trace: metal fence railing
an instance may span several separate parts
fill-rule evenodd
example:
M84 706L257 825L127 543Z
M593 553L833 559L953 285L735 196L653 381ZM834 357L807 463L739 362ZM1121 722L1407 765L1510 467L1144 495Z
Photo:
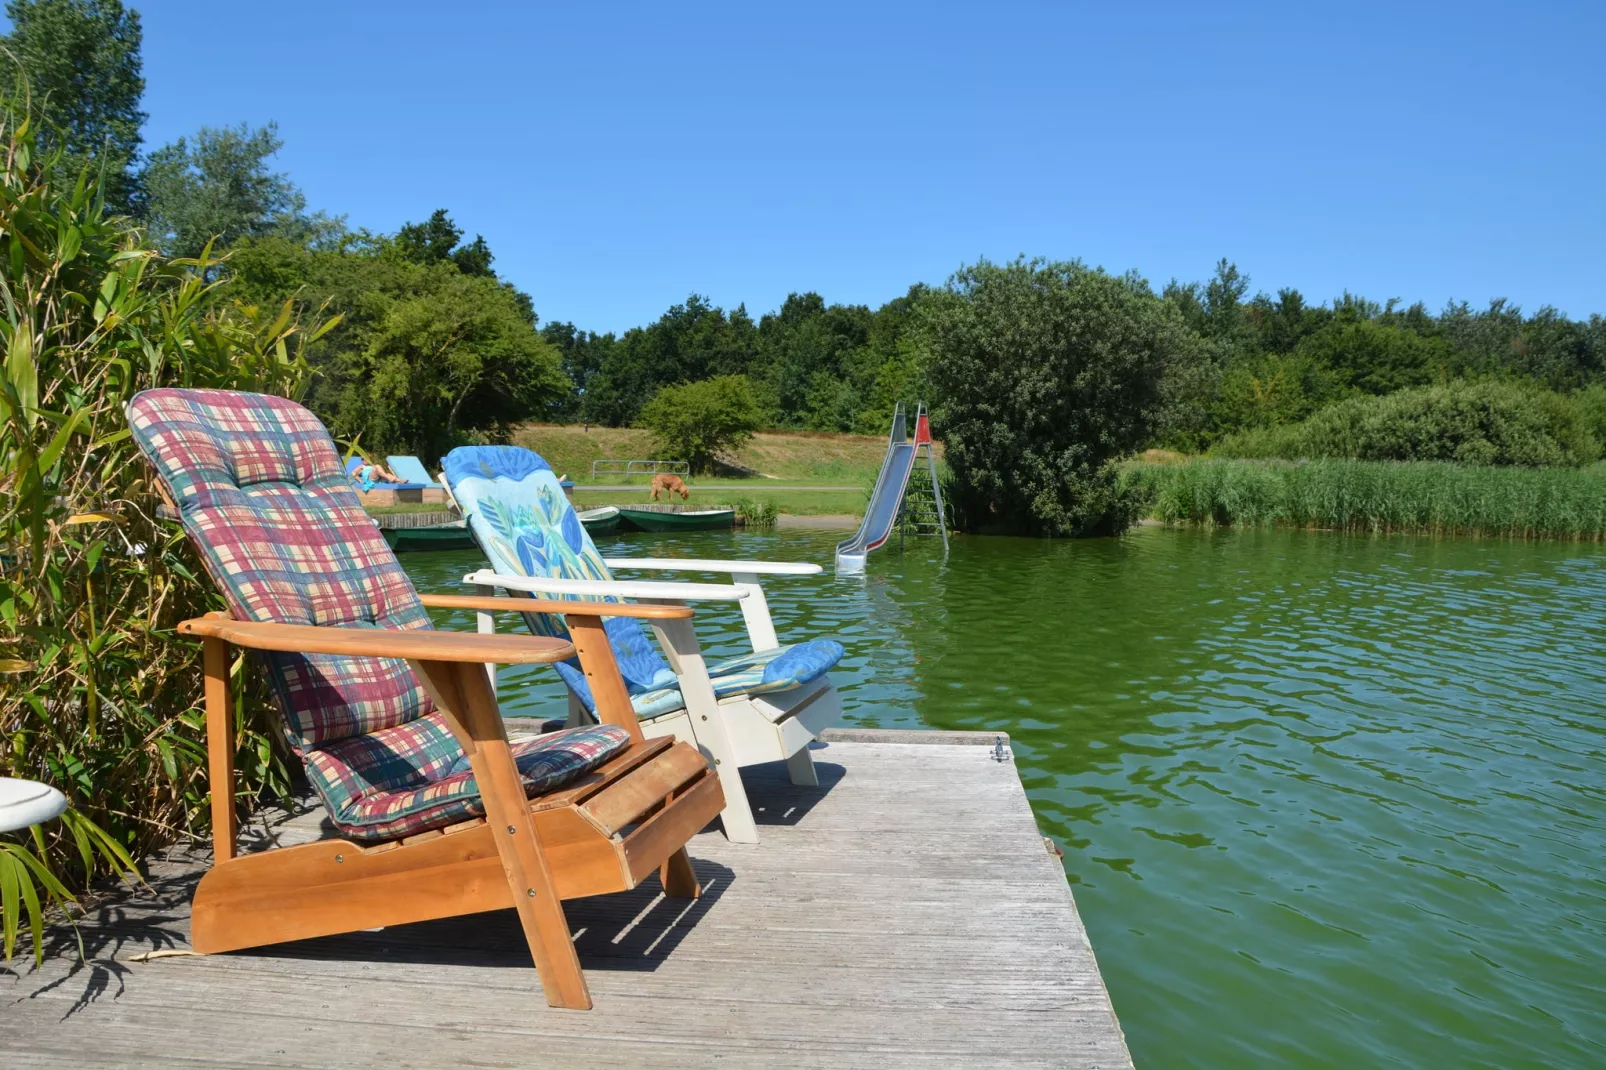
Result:
M676 475L684 478L690 475L689 465L687 461L604 459L593 461L591 474L593 479L602 476L621 476L669 474Z

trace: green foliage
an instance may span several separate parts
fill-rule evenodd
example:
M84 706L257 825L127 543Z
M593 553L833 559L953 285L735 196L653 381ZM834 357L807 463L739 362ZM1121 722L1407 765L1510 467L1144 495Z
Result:
M1222 374L1211 412L1220 426L1252 428L1270 427L1302 420L1339 392L1333 376L1323 364L1302 353L1283 355L1273 353L1252 355L1234 361Z
M1444 375L1448 364L1448 349L1441 340L1352 312L1348 312L1301 340L1295 349L1295 355L1309 366L1322 369L1342 387L1368 394L1381 394L1429 382Z
M637 422L645 404L664 386L707 379L716 376L746 374L756 349L757 329L743 307L728 314L693 293L684 304L674 306L649 327L631 329L609 348L597 374L589 379L583 414L589 420L615 427Z
M762 413L749 380L742 375L725 375L697 382L661 387L641 411L640 422L655 433L656 447L661 458L688 461L694 472L710 471L719 457L744 445L761 424Z
M776 524L779 512L777 504L773 501L744 497L734 500L732 507L743 526L753 529L773 528Z
M1205 525L1282 526L1377 533L1392 532L1591 540L1606 538L1606 467L1533 469L1464 466L1439 462L1375 462L1340 460L1297 462L1195 459L1181 464L1128 464L1123 470L1123 484L1149 498L1151 515L1168 522Z
M43 890L46 902L106 871L119 871L150 844L204 829L208 819L198 651L174 639L174 624L219 605L176 525L157 521L151 480L128 435L123 407L139 390L159 386L225 387L297 395L308 380L301 349L308 337L290 305L266 309L230 301L221 283L208 280L216 261L169 262L141 245L139 232L104 209L94 174L73 172L61 137L42 138L23 123L15 96L0 100L0 277L6 297L0 394L0 774L47 781L67 793L73 815L28 845L6 840L3 908L8 935ZM240 789L246 796L287 787L276 715L269 712L257 683L237 686Z
M933 420L946 442L945 461L952 475L948 495L956 526L972 531L1064 535L1119 532L1131 521L1132 504L1115 480L1114 461L1146 442L1166 408L1165 380L1178 369L1204 358L1201 344L1176 313L1135 277L1115 277L1079 264L1018 260L1002 266L983 261L961 270L925 312L932 352L928 373L939 399Z
M472 243L460 245L464 233L450 218L445 209L436 209L424 224L407 223L402 226L395 237L395 249L406 259L425 265L450 262L464 275L495 277L491 265L494 259L483 236L477 235Z
M543 411L570 392L555 350L535 329L527 298L491 275L465 274L451 257L434 257L422 264L403 254L393 239L355 234L334 248L312 248L278 237L245 242L230 257L229 268L241 293L256 300L277 302L292 298L342 317L340 324L309 352L316 379L309 402L339 438L358 440L370 454L409 453L432 463L455 445L506 437L512 424Z
M591 385L609 359L617 340L612 334L599 335L592 332L577 330L572 323L550 322L541 327L541 335L559 354L560 366L572 385L570 392L552 404L549 416L555 422L575 422L584 419Z
M305 213L305 198L286 175L270 171L267 160L283 146L274 123L253 131L243 123L238 127L202 128L193 140L184 138L153 151L142 171L139 214L148 227L151 241L169 257L195 257L210 243L226 248L242 239L278 233L300 243L328 237L339 230L339 223Z
M140 130L146 116L138 107L144 86L140 53L142 34L138 12L125 9L120 0L10 0L6 9L13 32L0 42L0 84L11 84L20 73L31 88L31 111L41 132L41 148L63 150L62 176L70 179L87 165L105 169L101 189L106 201L119 211L130 208L136 185L129 172L142 140Z
M1299 424L1241 432L1221 440L1211 452L1223 457L1346 458L1366 460L1439 460L1488 465L1573 466L1592 463L1601 456L1601 444L1577 400L1515 381L1455 381L1446 385L1401 390L1381 397L1354 397L1328 407Z

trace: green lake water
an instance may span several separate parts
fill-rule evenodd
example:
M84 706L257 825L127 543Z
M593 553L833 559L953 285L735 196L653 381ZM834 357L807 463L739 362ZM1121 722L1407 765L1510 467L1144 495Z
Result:
M766 583L781 639L831 634L848 648L836 678L850 724L1007 730L1041 828L1056 840L1132 1052L1140 1067L1343 1066L1606 1066L1606 551L1569 544L1143 529L1124 539L1068 542L956 538L947 557L927 539L872 555L867 577L832 576L833 531L624 537L603 541L604 554L799 559L826 565L820 577ZM509 712L562 715L564 694L549 669L503 673L502 694ZM409 554L402 559L423 590L453 591L478 554ZM739 612L705 605L698 614L703 645L717 656L744 652Z

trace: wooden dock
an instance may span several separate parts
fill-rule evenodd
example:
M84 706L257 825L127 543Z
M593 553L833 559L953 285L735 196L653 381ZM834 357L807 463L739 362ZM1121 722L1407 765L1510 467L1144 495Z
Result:
M794 788L780 765L744 770L764 843L730 845L715 828L694 838L690 851L707 893L695 903L663 899L652 879L634 892L565 904L596 1005L590 1013L548 1009L511 910L225 955L139 958L144 952L187 950L189 897L206 858L177 850L151 865L150 890L104 902L80 928L88 958L80 964L68 930L52 931L50 958L38 972L21 956L0 973L0 1063L7 1067L503 1067L619 1068L640 1066L825 1067L1131 1067L1131 1060L1060 864L1045 848L1012 761L995 759L992 735L838 730L816 747L819 788ZM288 843L316 835L316 815L291 815L255 834Z

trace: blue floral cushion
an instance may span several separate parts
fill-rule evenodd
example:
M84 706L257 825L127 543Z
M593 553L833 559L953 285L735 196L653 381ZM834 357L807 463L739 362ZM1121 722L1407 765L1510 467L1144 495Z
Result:
M454 448L443 461L446 481L465 514L472 532L496 573L584 580L612 580L610 570L573 510L548 462L530 450L509 445ZM709 667L716 697L784 691L822 676L844 655L842 645L830 640L817 640L747 655ZM673 712L685 706L674 675L639 619L608 617L604 624L638 717L647 719ZM586 708L594 713L594 701L577 660L555 665L566 684ZM562 617L545 614L523 614L535 634L568 637ZM578 601L618 602L618 598L563 596Z

